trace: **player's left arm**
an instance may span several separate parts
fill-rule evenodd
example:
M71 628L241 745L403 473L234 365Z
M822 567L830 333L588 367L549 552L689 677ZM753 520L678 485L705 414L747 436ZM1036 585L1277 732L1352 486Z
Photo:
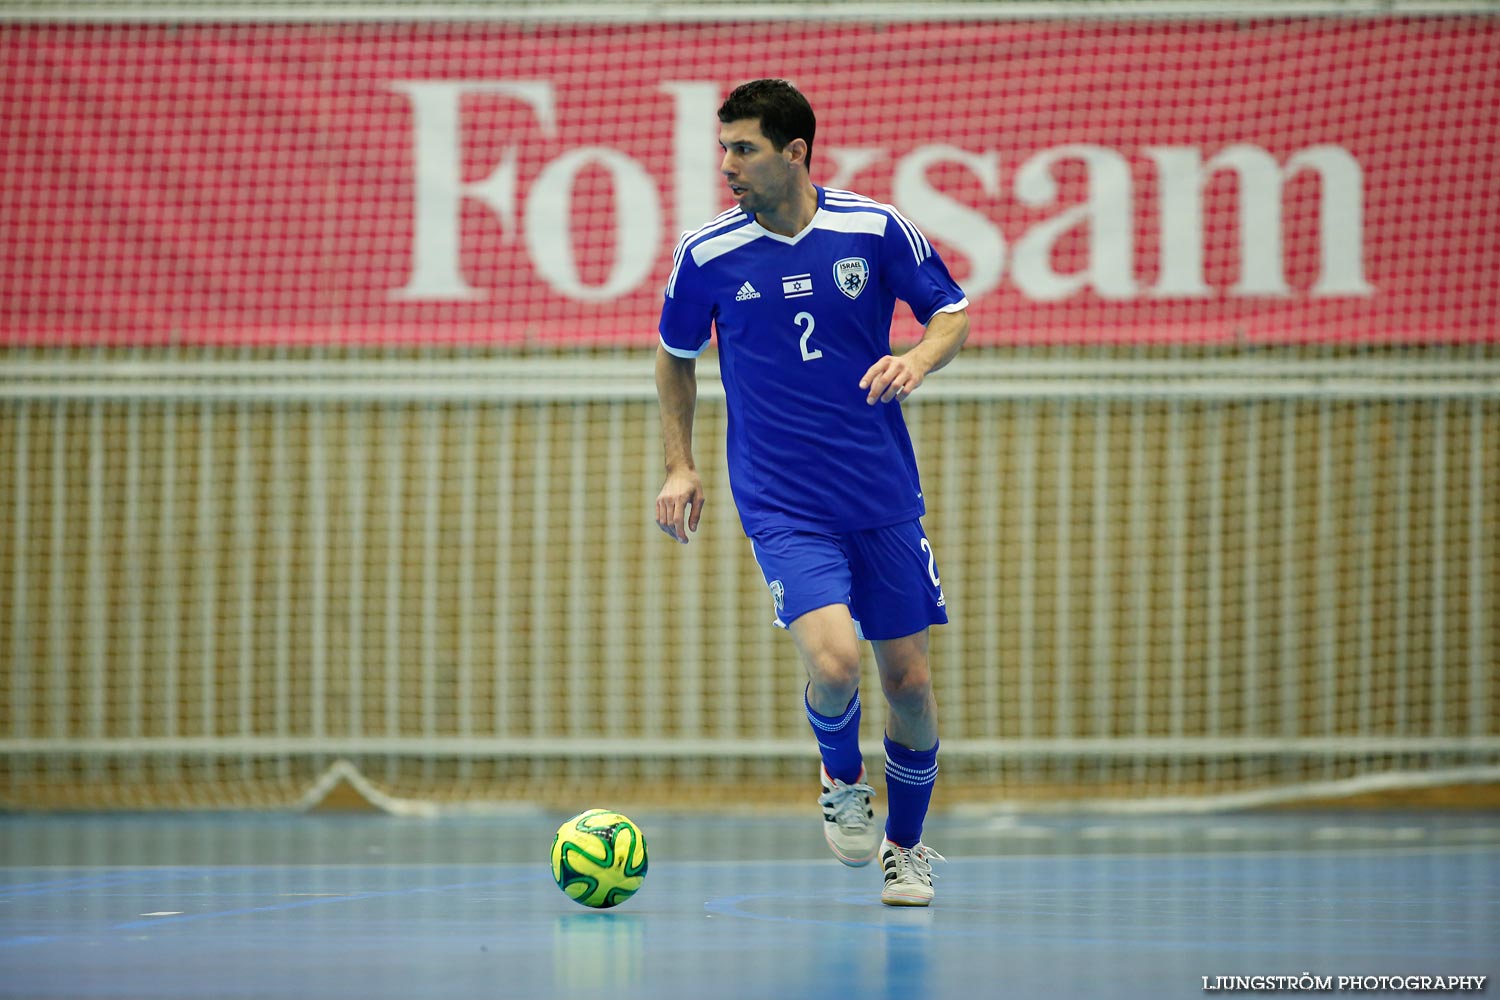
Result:
M867 390L867 404L884 403L906 398L920 386L928 375L948 364L957 354L968 335L969 323L966 308L948 312L937 312L930 318L920 341L901 356L886 355L874 363L860 380L860 388Z

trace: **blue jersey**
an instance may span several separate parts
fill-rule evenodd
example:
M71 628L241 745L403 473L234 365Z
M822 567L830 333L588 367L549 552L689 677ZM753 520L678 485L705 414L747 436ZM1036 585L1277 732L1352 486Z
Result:
M680 239L658 329L665 349L678 357L697 357L717 329L720 370L728 405L727 455L732 492L746 533L773 527L812 527L855 532L922 517L925 509L913 447L898 402L866 404L867 392L857 384L871 365L890 352L890 329L896 298L904 300L924 326L938 311L957 311L968 306L964 294L921 232L895 209L850 192L818 188L818 208L812 222L793 238L772 233L736 207Z

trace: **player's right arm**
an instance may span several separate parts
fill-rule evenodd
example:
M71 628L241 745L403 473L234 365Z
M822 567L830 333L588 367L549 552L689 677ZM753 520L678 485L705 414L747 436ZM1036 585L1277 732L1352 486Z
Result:
M671 537L685 544L689 541L689 532L697 532L704 504L703 486L692 455L692 435L697 392L696 358L675 356L658 344L655 371L667 478L656 500L656 520L659 527Z
M667 285L659 328L660 340L657 348L655 373L667 477L656 502L656 519L659 527L672 538L685 544L698 528L704 501L703 487L692 454L692 435L697 393L696 358L709 345L716 309L702 294L696 262L687 248L692 232L685 233L674 250L672 271Z

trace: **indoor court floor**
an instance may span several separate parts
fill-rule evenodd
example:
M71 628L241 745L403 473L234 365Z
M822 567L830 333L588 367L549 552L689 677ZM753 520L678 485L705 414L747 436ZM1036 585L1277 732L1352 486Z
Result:
M641 893L613 911L589 911L566 898L551 881L547 859L552 832L566 816L543 812L423 821L355 813L0 817L0 997L28 999L478 1000L482 998L760 998L784 1000L1034 997L1202 997L1250 976L1330 977L1351 976L1485 976L1489 995L1500 972L1500 818L1491 813L1277 813L1137 817L1004 815L930 820L926 840L950 860L936 865L938 900L930 910L886 908L878 902L878 869L844 869L825 852L815 811L806 817L706 818L637 814L650 846L650 869Z

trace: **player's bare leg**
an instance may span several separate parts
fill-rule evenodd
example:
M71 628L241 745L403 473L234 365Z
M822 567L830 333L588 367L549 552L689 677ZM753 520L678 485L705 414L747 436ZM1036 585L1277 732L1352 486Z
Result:
M808 675L806 702L808 717L818 739L824 763L820 773L823 793L818 800L823 810L825 838L836 857L846 865L861 866L873 860L881 841L881 830L874 818L871 802L876 792L864 781L864 770L859 750L859 711L858 690L861 668L859 642L848 608L840 604L821 607L796 618L789 627Z
M932 688L928 656L928 631L872 643L889 711L886 738L886 771L890 815L880 853L885 879L881 901L889 905L927 906L933 898L931 861L943 858L921 842L921 833L937 771L936 756L938 741L936 703Z
M928 629L915 634L891 640L881 640L872 642L884 694L889 707L887 734L893 742L914 750L928 750L938 743L937 713L928 660Z
M792 622L789 628L809 678L807 698L811 707L825 716L842 713L858 689L861 671L860 651L857 637L849 610L844 604L834 604L813 610L802 615Z

